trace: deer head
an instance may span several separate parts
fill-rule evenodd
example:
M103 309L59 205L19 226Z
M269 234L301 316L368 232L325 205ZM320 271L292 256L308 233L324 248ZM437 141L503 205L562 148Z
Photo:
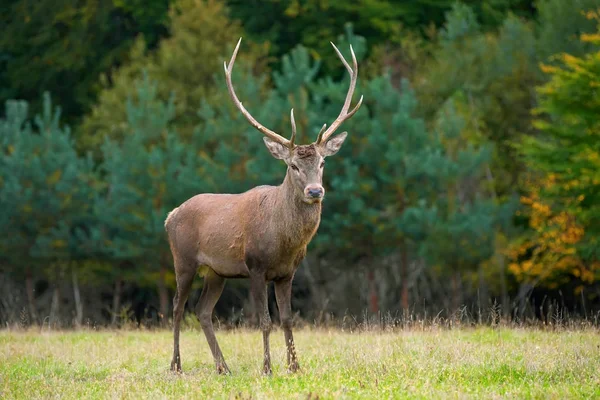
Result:
M352 69L335 45L331 43L339 57L349 73L351 79L349 89L342 110L334 122L327 128L326 123L322 127L315 142L309 145L295 145L296 129L293 108L290 113L291 127L292 132L289 140L276 133L260 124L245 108L238 98L234 90L231 77L234 64L241 42L241 37L236 46L229 63L224 63L227 86L231 97L234 103L251 125L264 135L263 139L267 148L274 157L284 161L288 167L287 176L299 198L306 203L318 203L323 199L325 191L322 185L322 179L325 162L325 158L338 152L347 136L347 131L332 137L333 134L342 123L356 113L362 103L363 96L355 106L349 111L352 98L356 85L358 71L357 60L351 45L350 49L353 63Z

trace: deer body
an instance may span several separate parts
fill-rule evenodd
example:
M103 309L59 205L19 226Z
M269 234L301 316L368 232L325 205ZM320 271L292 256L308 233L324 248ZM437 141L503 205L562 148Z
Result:
M231 73L240 44L241 38L225 71L228 89L234 103L250 123L263 134L266 147L276 159L283 160L288 166L283 184L276 186L260 186L240 194L199 194L186 201L167 215L165 225L174 262L177 286L173 312L174 348L171 370L181 371L179 340L181 318L195 275L199 272L204 278L203 290L195 310L214 358L218 373L230 373L215 336L212 321L212 311L221 294L227 278L249 278L250 291L260 318L264 349L263 373L271 374L269 335L271 323L267 302L267 282L274 282L276 298L287 348L288 369L293 372L299 369L292 332L291 293L292 281L297 267L306 254L307 246L317 231L321 215L321 202L325 193L322 183L325 158L337 153L347 136L345 132L331 137L341 123L352 116L362 104L362 98L353 109L349 109L357 78L357 62L351 46L354 69L350 67L334 45L335 50L351 76L350 88L340 114L327 130L324 124L315 142L309 145L294 144L296 132L293 110L290 115L292 133L290 141L263 126L251 116L236 96L231 79Z
M251 268L264 268L265 280L270 281L292 277L297 266L306 253L306 247L318 229L321 212L321 203L307 204L296 198L290 184L288 174L281 186L259 186L241 194L200 194L193 197L171 212L165 223L171 245L178 257L195 261L202 274L208 268L218 275L225 278L249 278Z

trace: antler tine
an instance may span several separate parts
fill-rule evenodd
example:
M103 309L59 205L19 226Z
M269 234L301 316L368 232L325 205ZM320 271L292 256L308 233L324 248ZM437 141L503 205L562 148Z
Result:
M296 136L296 126L294 116L293 109L292 107L290 114L291 126L292 130L292 134L290 140L290 147L292 148L294 147L294 143Z
M224 67L227 85L229 93L234 103L244 116L250 123L254 127L270 139L277 142L286 147L293 148L293 142L295 134L295 124L293 124L293 130L292 141L290 141L260 124L245 108L237 96L234 90L231 78L233 68L241 42L242 38L240 38L237 44L230 60L229 65L224 61Z
M338 56L344 65L350 75L350 85L344 104L340 113L336 119L324 133L321 131L318 136L316 143L318 144L326 142L329 138L342 123L356 113L361 105L363 99L362 95L356 106L349 112L348 112L356 85L358 73L358 65L356 57L351 44L350 46L350 51L352 56L353 68L351 68L337 47L331 42Z
M327 125L328 124L323 124L323 125L320 131L319 132L316 143L320 143L321 141L322 135Z
M352 69L347 62L339 50L335 45L333 42L330 42L337 54L340 59L350 74L351 75L353 74L353 70ZM354 59L354 54L352 50L352 46L350 45L353 57ZM354 65L355 67L356 70L356 65Z

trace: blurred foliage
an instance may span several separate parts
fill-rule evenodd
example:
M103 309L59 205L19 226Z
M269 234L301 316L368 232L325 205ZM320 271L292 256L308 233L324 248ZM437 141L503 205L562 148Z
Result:
M79 145L84 149L97 149L106 137L121 139L128 125L126 111L124 107L135 81L142 77L144 70L157 84L157 100L166 101L175 93L174 122L177 126L179 134L189 140L197 121L196 113L201 103L224 94L223 86L217 87L214 78L215 72L221 70L223 60L229 59L234 45L242 34L240 25L227 19L226 12L222 3L215 0L180 0L172 4L169 13L171 21L170 30L170 37L160 42L156 51L148 52L147 45L143 39L137 40L130 53L130 62L113 72L110 81L105 75L101 80L103 87L97 102L83 121L80 131ZM260 48L253 46L240 57L239 64L249 63L255 65Z
M311 143L324 123L330 124L338 115L348 89L348 76L328 41L333 41L348 60L351 43L361 66L355 98L366 96L361 110L344 125L350 136L337 156L328 161L324 179L328 189L321 227L309 251L333 271L370 277L395 292L387 303L408 306L408 294L418 279L425 280L438 300L459 292L462 279L471 295L488 284L494 298L516 292L505 280L513 276L515 284L556 288L598 284L600 205L597 90L600 70L596 13L600 0L539 0L534 6L524 0L450 1L363 0L355 2L309 1L228 1L206 0L77 2L15 0L0 6L4 31L0 41L0 97L7 101L0 122L0 227L7 233L0 241L0 261L15 279L59 280L67 268L80 275L82 284L147 288L159 285L162 314L167 306L166 288L174 284L163 225L167 212L198 192L239 193L261 184L280 184L286 167L271 157L257 132L236 109L227 92L222 67L240 37L244 37L232 79L243 105L264 125L289 138L291 107L295 111L299 143ZM53 107L47 90L62 109ZM62 124L74 123L74 134ZM507 272L504 256L511 258Z
M397 0L365 0L346 2L327 0L294 0L290 1L268 0L264 1L254 0L228 0L232 17L243 21L244 29L257 41L268 41L273 43L272 54L277 61L299 43L307 47L313 56L324 60L324 74L337 74L337 58L329 51L328 42L340 32L348 22L352 22L357 33L368 40L370 47L387 42L399 44L406 30L419 31L423 34L442 25L445 20L445 13L457 2L453 0L432 1L428 0L403 1ZM511 11L521 16L531 17L534 11L529 0L491 0L485 1L469 0L464 2L472 6L478 19L482 21L486 29L501 24L507 12Z
M540 134L524 139L519 148L532 172L528 185L529 190L522 200L530 217L530 231L517 245L512 257L518 262L511 265L511 270L523 279L537 279L555 284L571 277L575 277L585 283L594 282L600 275L600 133L598 89L600 85L600 51L595 51L579 57L564 52L560 56L561 66L542 65L542 69L550 76L550 81L538 88L540 102L535 112L538 117L534 123ZM600 28L593 33L581 35L582 42L595 45L600 44ZM600 17L597 11L589 11L586 16L598 24Z
M79 1L61 0L24 0L4 2L0 14L0 24L2 31L0 38L0 100L15 98L27 100L35 113L41 110L43 103L39 101L42 91L49 91L61 106L67 121L76 121L92 106L99 88L98 79L101 73L107 72L114 66L128 61L128 50L138 34L144 35L151 48L166 34L168 0L135 1L111 0L106 1L92 0Z
M551 62L554 55L565 52L575 56L581 56L592 50L597 44L580 40L580 35L595 32L597 24L591 19L586 17L587 13L600 8L600 0L572 0L568 1L558 0L538 0L536 5L539 13L538 22L538 45L539 59L546 63Z
M518 176L525 169L511 145L519 136L532 132L530 109L535 103L535 95L531 87L537 82L536 40L531 25L510 14L495 33L483 32L472 9L458 3L447 16L447 22L440 34L439 47L433 51L431 59L417 76L416 83L420 99L424 106L423 112L428 119L432 118L440 107L451 98L462 111L473 141L489 140L495 144L493 158L490 168L494 178L494 189L500 196L509 195L514 192Z
M87 223L91 216L93 192L95 183L92 159L79 157L74 148L70 130L60 125L61 110L52 106L50 96L46 94L43 101L43 112L34 118L33 124L27 122L28 103L21 101L9 101L6 105L6 118L0 121L2 141L2 157L0 165L0 196L4 202L2 220L8 234L3 236L0 245L3 262L14 267L17 272L34 269L47 268L64 265L71 260L84 259L91 256L82 245L87 241Z
M95 205L99 223L97 227L105 238L105 246L99 251L104 251L107 259L120 262L130 261L134 269L121 271L121 278L134 279L141 286L153 286L162 279L158 273L170 260L170 253L164 232L164 223L167 213L180 204L182 199L186 199L199 192L211 190L198 179L200 160L179 137L173 127L175 112L175 103L173 98L165 102L158 100L157 84L144 74L143 79L135 83L135 92L126 103L127 126L123 140L107 139L101 148L103 161L99 171L104 177L104 190L100 192ZM170 279L173 283L172 273L169 268Z

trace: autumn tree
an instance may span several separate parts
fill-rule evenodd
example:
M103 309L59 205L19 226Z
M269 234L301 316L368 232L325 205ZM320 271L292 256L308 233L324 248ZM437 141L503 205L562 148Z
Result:
M515 262L511 266L511 270L519 279L534 282L539 282L554 286L573 278L587 284L594 282L599 278L600 268L600 125L597 117L600 110L600 103L597 97L597 88L600 77L600 52L596 51L579 57L564 53L556 57L562 61L559 66L542 65L542 70L549 75L549 81L538 88L539 106L535 111L538 134L524 139L519 148L532 173L527 178L530 189L522 199L525 214L529 219L530 230L515 246L511 254ZM581 42L600 45L600 31L592 34L582 34ZM588 12L588 18L598 20L599 12Z

